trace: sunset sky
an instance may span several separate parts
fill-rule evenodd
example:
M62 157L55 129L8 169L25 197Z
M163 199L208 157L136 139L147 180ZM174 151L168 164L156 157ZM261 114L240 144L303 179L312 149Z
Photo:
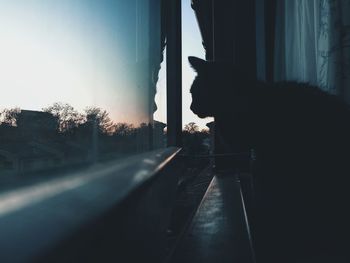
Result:
M78 0L74 1L68 0L52 1L42 0L0 0L0 108L20 107L22 109L39 110L50 105L55 102L67 102L81 112L86 106L98 106L108 111L115 122L128 122L135 123L143 121L147 118L147 106L142 92L136 87L134 77L138 72L130 62L130 57L135 56L136 43L141 40L136 38L135 34L129 34L135 31L136 24L132 16L128 15L134 12L124 0ZM189 111L190 99L189 88L194 78L194 74L187 61L189 55L204 57L204 53L194 14L190 6L190 0L183 0L183 124L194 121L204 127L207 120L200 120ZM165 121L166 96L165 91L166 78L163 63L158 85L158 93L156 99L159 110L155 113L155 119Z

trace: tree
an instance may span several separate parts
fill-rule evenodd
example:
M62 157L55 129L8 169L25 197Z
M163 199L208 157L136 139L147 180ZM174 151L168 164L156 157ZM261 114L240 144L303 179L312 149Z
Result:
M115 123L113 130L113 134L122 136L126 136L131 134L135 129L133 125L132 124L124 123L117 123L116 125Z
M113 133L113 128L114 124L111 120L107 111L95 106L91 106L86 108L85 107L84 113L85 111L85 123L89 126L95 127L96 126L100 132L104 133L109 134Z
M198 125L193 122L191 122L186 125L185 126L183 132L183 152L190 154L196 155L197 154L204 154L208 152L208 148L205 143L205 139L209 138L209 131L205 129L200 130Z
M193 122L189 122L191 123L186 124L184 128L184 131L189 133L192 134L199 132L199 128L197 124Z
M43 108L43 111L46 112L50 113L55 117L56 117L58 121L59 131L62 132L66 132L76 127L80 124L82 123L83 117L83 116L76 111L72 106L66 103L57 102L53 104L53 105L46 108Z
M16 108L9 109L5 109L0 112L1 125L2 124L4 124L10 126L16 126L17 124L17 120L19 115L21 111L20 108L16 107Z

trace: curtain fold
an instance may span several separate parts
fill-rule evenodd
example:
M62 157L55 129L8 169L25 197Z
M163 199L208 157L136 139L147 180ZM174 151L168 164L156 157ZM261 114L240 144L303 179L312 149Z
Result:
M318 86L324 90L342 97L348 102L350 102L350 0L279 0L277 6L275 56L275 81L288 80L292 80L302 82L306 82Z

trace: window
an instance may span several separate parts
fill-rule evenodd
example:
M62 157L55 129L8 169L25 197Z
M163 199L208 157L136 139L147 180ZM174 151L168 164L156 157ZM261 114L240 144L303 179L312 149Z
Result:
M179 1L155 0L0 0L0 95L0 242L6 244L0 257L1 262L24 261L60 262L68 260L80 262L108 261L112 258L119 262L128 252L128 241L137 247L135 257L141 258L154 252L157 242L142 242L147 236L157 241L164 234L177 184L177 176L181 167L175 158L181 149L164 145L177 145L181 131L181 54L181 39L177 29L181 29ZM165 14L170 10L171 17L165 29ZM151 231L140 240L140 232ZM133 232L137 233L137 243L133 242ZM166 52L165 47L165 30L168 35Z
M13 0L0 2L0 89L2 93L0 100L1 113L0 136L0 172L2 176L25 175L44 170L59 171L63 167L79 167L83 164L111 160L166 146L166 138L165 134L166 120L165 85L166 71L164 62L160 77L159 74L165 43L160 0L145 1L141 0L73 0Z

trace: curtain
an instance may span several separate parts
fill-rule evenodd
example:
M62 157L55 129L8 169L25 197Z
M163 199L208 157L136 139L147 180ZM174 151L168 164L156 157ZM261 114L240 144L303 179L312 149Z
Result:
M308 83L319 86L320 88L333 94L337 94L350 103L350 0L279 0L277 6L275 56L275 80L279 81L284 80L291 80Z

